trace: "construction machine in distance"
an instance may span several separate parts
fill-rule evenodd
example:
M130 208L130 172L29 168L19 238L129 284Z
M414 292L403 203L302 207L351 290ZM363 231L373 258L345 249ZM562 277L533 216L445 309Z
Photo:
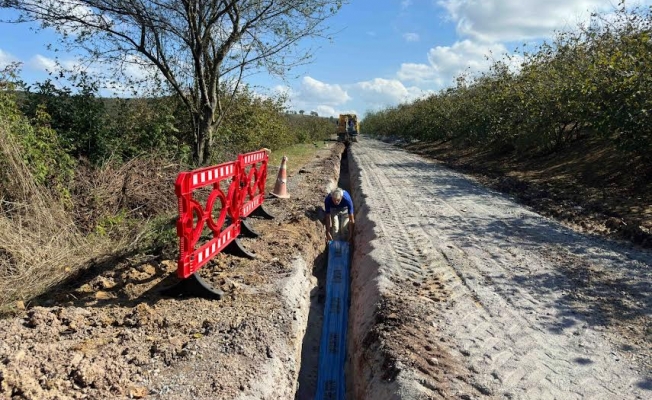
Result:
M338 123L337 132L337 141L347 144L351 142L357 142L357 136L359 132L359 124L358 119L356 114L340 114Z

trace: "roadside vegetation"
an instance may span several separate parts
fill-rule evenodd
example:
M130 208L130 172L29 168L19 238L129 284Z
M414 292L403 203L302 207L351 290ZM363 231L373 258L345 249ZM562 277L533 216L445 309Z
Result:
M505 151L527 154L556 151L586 136L604 137L612 141L624 155L640 157L649 162L652 157L652 129L650 112L652 104L652 15L649 9L626 10L623 5L613 16L594 16L593 22L574 31L558 34L553 42L542 44L535 52L509 55L493 64L489 71L478 76L459 76L456 86L415 102L368 114L364 117L364 132L380 136L395 136L407 139L453 141L460 145L485 145L498 152Z
M531 51L518 51L494 62L489 71L484 74L459 76L456 86L416 101L369 113L364 117L362 131L373 136L401 140L414 150L427 153L453 166L484 175L500 189L515 194L528 203L567 202L567 210L546 210L552 215L579 222L581 216L603 220L597 222L603 229L595 230L652 246L652 48L652 8L627 9L622 1L613 13L593 16L591 22L570 31L558 33L552 41L544 43Z
M192 131L175 96L152 98L100 98L96 84L85 78L76 82L75 88L61 88L48 81L27 88L19 80L19 70L13 66L3 69L0 78L0 314L21 308L56 284L96 265L115 262L143 253L174 258L177 244L175 222L177 202L174 193L174 181L178 172L194 168ZM273 151L268 178L274 180L282 152L294 159L312 155L335 130L335 120L314 115L300 115L287 110L283 98L262 98L243 86L236 94L231 112L218 129L209 160L213 164L234 160L238 154L266 147Z

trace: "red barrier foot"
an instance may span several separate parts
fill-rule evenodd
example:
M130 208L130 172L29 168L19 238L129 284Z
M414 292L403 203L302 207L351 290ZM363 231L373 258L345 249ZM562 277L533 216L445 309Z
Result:
M275 217L274 215L270 213L264 208L262 204L260 206L255 209L254 210L250 215L259 217L267 219L274 219Z
M196 273L194 273L187 278L182 280L178 283L168 288L161 290L161 294L165 296L178 298L183 297L197 297L215 300L219 300L224 296L224 292L218 289L213 288Z
M260 234L253 229L248 223L248 221L243 219L241 222L241 227L240 236L251 238L256 238L260 236Z
M232 255L255 260L256 256L245 249L237 238L230 242L223 250L223 252Z

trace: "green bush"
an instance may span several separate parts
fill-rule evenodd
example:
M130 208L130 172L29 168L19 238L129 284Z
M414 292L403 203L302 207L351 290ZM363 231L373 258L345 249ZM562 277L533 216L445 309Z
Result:
M226 118L217 130L214 140L211 163L213 164L233 160L239 154L264 148L274 150L294 144L326 139L335 132L336 127L330 119L311 115L298 115L286 113L285 106L285 99L281 97L272 97L262 98L245 87L237 93L231 105Z
M66 87L60 88L50 80L34 85L35 91L29 86L21 108L24 114L31 119L38 119L37 113L41 111L47 113L50 117L49 125L57 133L61 142L69 154L75 158L85 157L95 162L105 159L110 151L108 147L108 137L103 118L105 113L103 100L96 98L98 88L96 83L90 81L85 75L81 76L74 89Z
M570 32L558 33L552 43L544 43L531 53L515 54L493 64L489 71L474 78L459 77L456 87L444 90L427 98L365 115L362 130L371 134L432 141L451 140L460 146L474 145L487 147L502 151L509 148L523 154L558 151L584 135L599 134L617 143L625 156L636 155L652 161L652 17L649 8L626 9L623 1L613 15L605 18L597 14L589 25ZM520 69L509 68L520 59Z
M15 81L16 69L7 69L0 71L0 85L10 90L0 90L0 124L6 128L2 131L12 136L12 140L20 147L20 152L23 159L29 167L36 183L52 189L57 194L59 198L69 203L69 185L74 176L75 161L65 150L58 135L51 127L51 116L45 111L45 107L37 107L31 120L24 116L18 107L15 89L19 83ZM11 197L11 193L4 194Z

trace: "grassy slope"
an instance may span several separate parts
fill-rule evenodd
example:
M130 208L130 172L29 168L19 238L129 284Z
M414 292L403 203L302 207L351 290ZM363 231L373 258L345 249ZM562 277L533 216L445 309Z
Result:
M287 156L286 166L287 170L286 172L287 176L291 176L295 174L304 166L315 158L317 151L325 145L323 141L316 141L318 142L299 144L295 145L272 152L269 158L268 167L268 173L266 186L269 191L273 190L281 164L283 156Z
M107 235L85 235L76 229L71 212L54 206L40 207L31 200L25 199L26 215L18 221L11 218L10 213L0 207L0 237L5 239L0 247L0 316L9 315L32 302L37 295L41 301L46 299L83 275L85 270L98 267L107 268L118 262L128 243L136 246L129 254L159 252L164 252L176 258L178 243L176 236L176 212L168 218L162 218L163 224L148 224L144 219L138 224L141 229L139 236L155 238L153 244L149 239L135 244L132 230L125 230L125 237L112 238ZM288 176L293 175L314 158L318 150L324 146L323 141L291 146L272 153L269 162L267 185L268 192L274 188L282 156L288 155L287 170ZM137 200L141 200L146 204L153 203L151 190L146 190L156 182L156 190L152 193L159 198L162 192L166 201L175 204L172 172L168 169L156 175L160 178L155 182L142 182L132 177L128 192ZM94 181L93 190L101 195L103 201L108 201L115 190L108 190L114 183L120 186L126 182L122 171L103 171L102 176L109 176L102 185ZM29 182L29 172L21 170L24 174L22 181ZM146 169L142 164L131 169L136 171ZM170 209L158 203L156 208L162 210ZM47 201L51 205L57 202ZM44 221L49 222L41 226Z

